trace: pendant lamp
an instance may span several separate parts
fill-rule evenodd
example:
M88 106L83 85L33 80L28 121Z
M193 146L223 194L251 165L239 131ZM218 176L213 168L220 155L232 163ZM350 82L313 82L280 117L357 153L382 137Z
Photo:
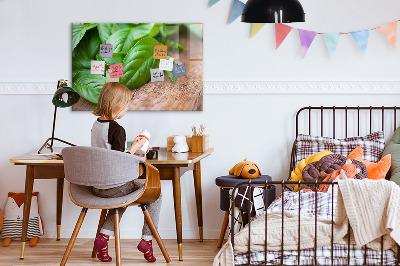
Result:
M58 82L56 91L53 96L52 101L53 105L55 106L53 120L52 137L48 138L39 150L38 153L39 155L45 147L50 149L53 153L53 144L54 140L64 143L71 146L75 146L75 145L64 140L54 137L55 135L56 116L58 107L62 108L71 106L78 102L80 95L72 88L67 86L67 81L62 79L58 81Z
M242 22L253 23L282 23L301 22L305 22L305 16L303 8L301 4L298 0L248 0L244 7L242 14Z

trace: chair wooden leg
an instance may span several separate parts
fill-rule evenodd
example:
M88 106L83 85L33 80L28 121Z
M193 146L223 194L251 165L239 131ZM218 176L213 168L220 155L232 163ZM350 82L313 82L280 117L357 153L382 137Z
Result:
M155 238L164 257L167 263L170 263L171 261L171 260L167 251L164 245L156 227L152 219L150 214L145 205L140 205L140 207L141 207L145 217L145 219L151 230L153 235Z
M98 227L96 235L96 236L95 240L97 238L103 225L105 221L105 218L107 213L107 209L103 209L100 216ZM92 257L92 258L96 258L97 252L97 251L94 245L93 244Z
M82 208L82 210L77 222L74 230L71 237L65 252L61 262L60 265L63 266L65 265L67 261L73 247L73 246L78 234L84 219L87 212L87 208Z
M118 209L115 209L114 220L114 225L115 243L116 261L116 265L119 266L121 265L121 254L120 239L120 235L119 218L119 214Z
M221 229L221 231L219 239L217 246L219 248L221 248L223 240L224 240L224 238L228 224L229 220L229 211L226 211L225 214L223 222Z

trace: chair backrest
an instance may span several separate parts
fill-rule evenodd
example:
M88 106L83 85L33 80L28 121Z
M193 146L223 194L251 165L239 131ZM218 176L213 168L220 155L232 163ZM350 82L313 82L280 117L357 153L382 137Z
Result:
M63 148L62 153L64 164L65 179L72 183L80 185L101 187L104 186L116 186L121 185L134 179L139 177L139 163L145 161L142 158L126 153L118 151L110 150L104 148L90 147L77 146L73 147Z

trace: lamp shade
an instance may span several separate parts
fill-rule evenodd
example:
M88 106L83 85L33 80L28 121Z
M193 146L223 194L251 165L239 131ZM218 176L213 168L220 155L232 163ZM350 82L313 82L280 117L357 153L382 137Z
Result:
M305 14L303 8L301 4L298 0L249 0L245 5L242 14L242 22L253 23L280 23L301 22L305 22Z
M79 100L80 96L73 88L69 87L65 84L60 84L57 90L54 94L53 97L52 102L54 106L63 108L64 107L69 107L75 104Z

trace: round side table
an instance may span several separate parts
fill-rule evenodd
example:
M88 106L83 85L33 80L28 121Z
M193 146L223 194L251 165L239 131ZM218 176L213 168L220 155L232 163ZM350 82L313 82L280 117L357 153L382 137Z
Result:
M217 246L219 248L221 247L223 242L226 231L228 225L230 212L230 190L240 183L248 181L251 179L247 179L230 175L226 176L221 176L216 178L215 181L216 185L220 187L220 209L225 212L224 220L223 221L219 239ZM274 201L275 197L275 187L271 186L268 190L267 206ZM273 181L271 177L267 175L262 175L250 181L261 181L265 182L266 180Z

